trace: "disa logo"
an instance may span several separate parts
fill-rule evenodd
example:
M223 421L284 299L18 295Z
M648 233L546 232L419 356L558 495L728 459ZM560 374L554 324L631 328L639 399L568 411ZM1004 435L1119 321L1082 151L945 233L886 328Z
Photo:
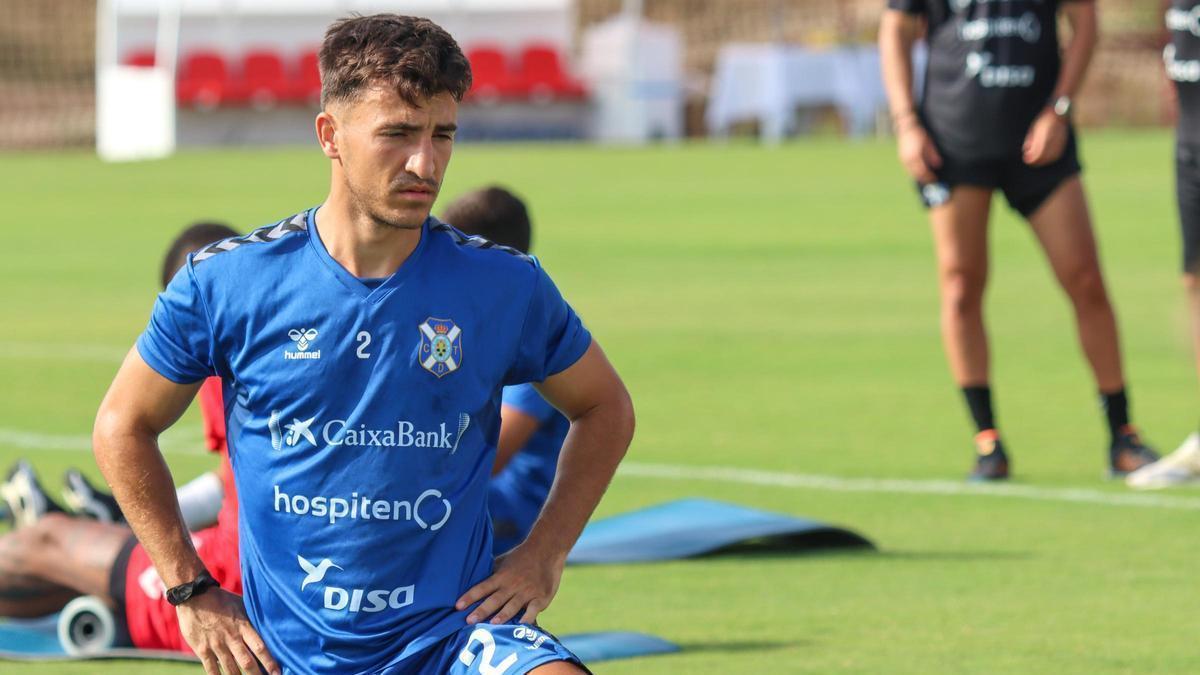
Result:
M411 585L387 589L365 589L353 588L349 589L326 584L322 597L324 610L341 611L353 613L362 612L374 613L390 609L397 610L412 604L414 599L415 586ZM305 574L300 587L302 592L311 584L323 582L326 575L331 569L344 570L341 566L326 558L315 564L298 554L297 559L301 569Z

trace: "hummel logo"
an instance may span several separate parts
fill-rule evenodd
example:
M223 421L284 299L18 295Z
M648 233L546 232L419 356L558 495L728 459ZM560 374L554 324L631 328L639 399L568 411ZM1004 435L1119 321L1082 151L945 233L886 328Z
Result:
M272 438L272 445L275 450L281 450L285 442L288 447L295 447L303 437L312 445L317 445L315 437L310 428L315 420L315 416L304 421L293 417L293 422L282 427L286 430L286 435L281 432L279 421L280 411L276 410L271 413L268 423Z
M301 585L301 590L311 583L322 581L330 568L343 569L328 559L322 559L320 563L315 566L303 557L298 555L297 558L301 569L307 574Z
M302 328L298 329L293 329L288 332L288 336L295 344L296 351L284 350L284 356L285 360L319 360L321 357L321 350L308 351L319 334L317 329L313 328Z
M311 344L318 336L318 331L315 329L291 329L288 334L289 338L293 340L296 344L297 349L302 352L307 350Z

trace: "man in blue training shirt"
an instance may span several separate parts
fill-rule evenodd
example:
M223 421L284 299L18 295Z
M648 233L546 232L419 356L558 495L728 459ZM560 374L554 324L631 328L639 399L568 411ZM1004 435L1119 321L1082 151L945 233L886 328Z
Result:
M493 529L493 550L497 555L505 553L523 541L533 527L553 483L560 450L570 426L569 421L542 397L532 385L525 383L504 388L501 412L502 422L488 501ZM504 188L493 186L463 194L443 210L442 219L467 234L483 237L492 242L529 254L532 227L527 208L522 200Z
M158 300L146 331L126 358L98 412L94 434L96 460L176 604L183 635L211 673L256 672L256 659L271 673L580 673L579 661L533 622L556 593L567 554L601 497L633 435L633 412L627 391L600 349L534 258L467 236L429 216L451 155L458 103L470 85L469 64L450 35L428 20L392 14L338 20L327 32L320 54L323 111L316 117L316 136L331 165L331 192L321 205L195 253ZM205 377L222 377L229 450L238 491L244 600L215 586L192 547L157 439L183 412ZM571 422L553 487L536 525L522 544L494 561L485 500L499 431L502 387L531 381Z

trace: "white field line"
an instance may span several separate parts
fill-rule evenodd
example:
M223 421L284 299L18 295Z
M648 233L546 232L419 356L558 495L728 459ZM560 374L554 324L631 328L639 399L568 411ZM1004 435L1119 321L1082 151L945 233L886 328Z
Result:
M1004 498L1040 501L1097 504L1106 506L1156 508L1183 510L1200 510L1200 498L1138 493L1118 493L1082 488L1058 488L1008 484L970 484L965 481L851 478L714 466L692 466L631 462L626 462L620 465L619 475L632 477L708 481L747 485L840 492L905 494Z
M73 451L92 452L91 435L69 435L47 434L0 427L0 446L14 447L23 450L50 451ZM165 453L180 454L203 454L207 452L203 437L196 429L181 429L177 431L169 431L161 437L160 446Z
M1116 493L1084 488L1055 488L1008 484L971 484L959 481L897 479L851 478L714 466L705 467L634 462L625 462L620 466L619 475L632 477L708 481L748 485L841 492L878 493L1008 498L1041 501L1096 504L1110 506L1172 509L1177 510L1200 510L1200 498L1138 493ZM91 437L80 435L54 435L0 428L0 445L32 450L79 451L90 452ZM174 434L168 433L161 444L165 453L202 454L206 451L199 434L182 430Z

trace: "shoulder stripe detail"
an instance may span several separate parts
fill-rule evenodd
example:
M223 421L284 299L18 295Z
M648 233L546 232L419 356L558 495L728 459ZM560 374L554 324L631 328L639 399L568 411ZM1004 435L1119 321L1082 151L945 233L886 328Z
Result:
M448 224L435 220L431 227L431 231L447 233L456 244L473 248L486 249L493 249L502 251L536 266L535 258L514 248L497 244L482 237L466 235Z
M249 243L265 243L277 240L291 232L307 230L307 211L305 211L270 225L259 228L247 235L223 240L210 245L194 254L193 259L193 265L204 261L220 253L233 250Z

